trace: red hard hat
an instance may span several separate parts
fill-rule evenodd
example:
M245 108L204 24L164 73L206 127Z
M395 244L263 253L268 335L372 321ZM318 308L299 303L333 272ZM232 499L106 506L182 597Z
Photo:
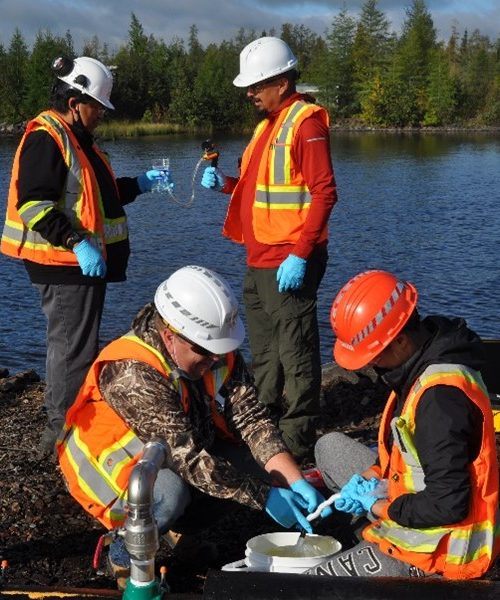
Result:
M336 337L333 353L335 361L343 368L353 370L362 368L375 358L398 334L406 323L416 307L418 294L413 284L400 280L389 272L374 270L359 274L346 283L337 295L332 305L330 316L331 325Z

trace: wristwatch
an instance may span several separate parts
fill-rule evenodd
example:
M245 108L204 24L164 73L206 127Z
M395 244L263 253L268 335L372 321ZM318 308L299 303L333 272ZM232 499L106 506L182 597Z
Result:
M69 250L73 250L74 246L79 243L85 239L80 233L76 232L71 232L67 237L65 241L65 245Z

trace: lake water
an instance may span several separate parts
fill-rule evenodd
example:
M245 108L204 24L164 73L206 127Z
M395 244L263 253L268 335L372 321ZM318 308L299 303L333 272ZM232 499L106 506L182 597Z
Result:
M319 294L319 312L323 362L330 362L333 338L329 325L329 308L336 293L351 276L366 269L379 268L390 270L411 281L419 288L421 312L465 317L472 328L485 338L500 338L500 135L483 133L469 134L415 134L332 132L332 155L340 198L330 217L330 260ZM201 264L219 272L227 278L240 299L245 263L244 249L222 237L221 228L227 204L227 196L205 190L198 184L204 164L198 174L192 208L183 208L164 195L143 194L128 209L132 249L127 283L109 285L101 332L102 344L126 331L136 311L152 298L157 285L174 270L187 264ZM0 367L7 367L12 374L32 367L44 376L45 324L37 293L30 284L21 262L0 255L1 310ZM154 157L169 156L177 195L183 202L190 199L193 171L201 155L201 138L186 135L103 142L102 147L108 151L117 175L135 175L149 168ZM219 165L227 174L236 174L237 159L248 140L242 137L222 137L215 140L221 153ZM2 227L10 170L17 141L2 139L0 143L0 208ZM248 346L246 341L242 349L248 358Z

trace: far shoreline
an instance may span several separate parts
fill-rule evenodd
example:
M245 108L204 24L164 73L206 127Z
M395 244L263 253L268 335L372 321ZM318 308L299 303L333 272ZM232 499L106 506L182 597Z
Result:
M109 121L101 124L96 132L96 137L101 140L134 138L143 137L176 135L180 134L210 136L215 134L240 135L250 135L253 131L248 128L225 130L205 130L197 128L188 128L178 124L168 123L145 123L141 121ZM448 125L432 127L428 126L416 127L411 126L399 127L385 127L371 126L350 122L339 122L329 125L330 132L361 133L419 134L500 134L500 126L482 126ZM28 121L12 124L0 123L0 139L8 139L21 138Z

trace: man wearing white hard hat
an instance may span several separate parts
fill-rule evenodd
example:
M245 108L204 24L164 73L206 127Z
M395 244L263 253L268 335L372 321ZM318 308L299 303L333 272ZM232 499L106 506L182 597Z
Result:
M58 447L60 465L70 492L79 503L109 530L122 525L125 520L128 479L145 443L152 439L162 439L170 451L169 464L160 470L154 489L153 510L159 531L193 532L208 526L231 509L230 500L266 512L285 528L299 524L311 532L311 527L306 518L324 499L303 477L264 407L258 400L253 382L238 348L244 339L244 328L238 313L238 303L231 289L220 275L204 267L188 266L176 271L158 287L153 303L147 305L137 314L130 332L105 347L92 366L74 404L68 412L63 437ZM126 573L130 561L121 537L110 545L110 561L115 574ZM323 510L322 517L332 513L329 508Z
M304 462L310 461L319 409L321 369L316 303L317 293L327 263L328 220L336 198L336 189L330 154L328 113L310 95L296 93L297 59L284 41L274 37L262 37L247 45L240 54L240 72L234 80L234 86L243 87L261 119L242 157L240 177L226 177L219 168L207 167L201 183L204 187L232 194L223 230L224 235L247 248L247 270L244 283L244 297L254 372L260 400L268 406L280 428L288 446L296 458Z
M130 252L126 215L123 207L142 193L149 191L158 172L149 171L138 176L116 178L107 157L94 142L93 133L107 110L115 109L110 100L113 83L112 72L98 60L88 57L75 58L59 57L53 61L52 69L56 77L48 110L42 112L28 123L14 158L1 251L9 256L22 259L31 282L40 293L42 309L47 320L47 344L45 408L47 416L47 425L40 442L39 458L54 453L55 442L63 424L66 410L72 403L87 371L98 352L99 330L107 283L124 281Z

